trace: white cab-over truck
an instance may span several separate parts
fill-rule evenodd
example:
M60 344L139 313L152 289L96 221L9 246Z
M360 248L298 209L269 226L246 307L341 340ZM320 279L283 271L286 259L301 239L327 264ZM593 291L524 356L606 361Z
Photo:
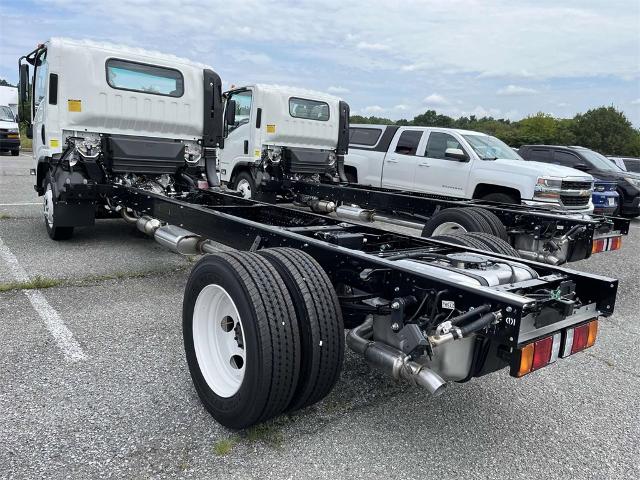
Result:
M16 87L0 86L0 152L9 152L16 157L19 153L20 149L19 126L18 128L17 117L18 112L17 105L18 94Z
M350 129L349 154L345 158L345 173L352 182L359 184L432 194L465 199L474 199L535 206L548 206L587 214L593 211L591 196L593 188L593 178L583 172L565 167L535 162L526 162L512 149L496 138L482 133L464 130L429 127L407 127L361 124L351 124Z

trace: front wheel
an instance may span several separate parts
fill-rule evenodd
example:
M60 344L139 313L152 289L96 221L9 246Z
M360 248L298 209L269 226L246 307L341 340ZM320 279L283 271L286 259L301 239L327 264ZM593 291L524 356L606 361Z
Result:
M12 156L18 156L20 152L18 151L20 150L12 150L11 153Z
M73 235L74 227L62 227L57 225L55 211L56 200L54 199L52 187L51 174L47 173L44 182L43 209L44 222L48 234L50 238L57 241L70 239Z
M240 192L243 198L247 199L251 199L256 197L256 186L255 181L252 175L249 172L243 171L237 175L234 183L236 191Z

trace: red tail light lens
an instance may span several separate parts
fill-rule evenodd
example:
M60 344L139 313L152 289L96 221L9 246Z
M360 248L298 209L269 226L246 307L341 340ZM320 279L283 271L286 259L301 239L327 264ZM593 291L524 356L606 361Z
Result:
M586 324L581 326L574 329L573 339L573 343L571 349L571 354L578 352L586 348L588 337L588 324Z
M549 363L551 357L551 353L553 342L553 337L548 337L538 341L534 343L534 353L531 371L539 369L545 366Z
M597 239L594 239L592 245L592 253L598 253L608 251L618 250L621 248L622 240L622 236L618 236L614 237L609 237Z

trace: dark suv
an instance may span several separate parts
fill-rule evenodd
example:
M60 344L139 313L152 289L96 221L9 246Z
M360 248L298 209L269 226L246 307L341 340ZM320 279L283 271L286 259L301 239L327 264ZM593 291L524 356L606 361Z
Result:
M569 167L589 173L597 179L615 181L617 185L617 190L620 196L619 209L615 214L632 217L640 216L640 174L636 173L623 171L604 156L592 150L583 147L573 146L533 145L526 145L519 148L518 152L525 160L551 163Z

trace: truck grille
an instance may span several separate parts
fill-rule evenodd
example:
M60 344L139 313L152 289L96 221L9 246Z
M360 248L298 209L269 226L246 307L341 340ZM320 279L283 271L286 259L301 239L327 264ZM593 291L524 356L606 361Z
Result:
M561 200L563 205L568 206L587 206L590 197L586 196L575 196L561 195Z
M561 190L590 190L592 187L592 182L588 181L562 181Z

